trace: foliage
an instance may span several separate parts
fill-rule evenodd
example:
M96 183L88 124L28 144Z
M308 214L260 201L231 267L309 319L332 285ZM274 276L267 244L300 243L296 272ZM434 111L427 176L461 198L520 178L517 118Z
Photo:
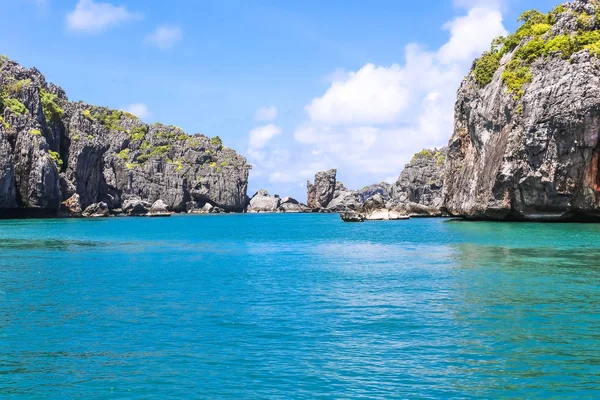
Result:
M4 107L10 108L15 114L20 115L27 113L28 111L24 104L20 101L17 99L8 97L3 95L1 99L0 100L0 105Z
M217 167L217 163L216 162L212 162L208 165L212 168L213 168Z
M72 139L72 140L77 141L82 137L78 134L77 134L73 136Z
M120 124L123 113L122 111L103 109L99 109L92 114L94 119L104 126L108 130L122 131L126 130Z
M126 163L126 168L130 170L131 169L132 169L142 166L138 163Z
M94 119L90 111L90 110L85 109L87 110L83 110L82 113L83 116L90 121L93 121Z
M146 135L148 132L148 126L144 125L140 127L134 127L130 136L131 140L136 141L144 139Z
M127 161L129 158L129 148L126 148L124 149L118 153L115 154L116 156L117 157L124 161Z
M42 134L40 130L36 129L31 129L29 133L34 136L41 136Z
M3 116L0 115L0 125L6 130L10 129L10 125L4 120Z
M498 69L500 65L500 61L501 57L500 53L496 52L489 51L484 53L480 58L475 61L474 74L476 82L482 87L487 86L492 80L495 73Z
M211 143L212 144L218 147L222 147L223 145L222 139L218 136L216 136L210 139Z
M30 80L32 79L23 79L21 80L13 81L6 86L6 91L11 95L15 95L21 92L22 89L26 86L30 85L32 81Z
M57 95L47 92L40 88L40 96L44 115L47 122L55 121L63 117L64 111L57 103Z
M424 149L414 155L411 161L412 162L413 162L420 158L426 158L428 159L433 157L434 155L433 151L428 149Z
M5 62L10 61L9 57L5 55L1 54L3 55L0 55L0 65L4 64Z
M52 159L56 164L59 168L63 166L63 161L61 158L59 153L51 150L50 149L49 154Z
M504 55L514 52L502 75L502 81L507 87L509 92L513 93L517 100L523 93L523 87L533 79L531 68L532 63L541 58L557 55L566 60L570 59L573 54L587 48L591 54L600 55L600 30L591 30L600 18L600 13L593 17L584 12L578 13L577 18L579 31L573 34L553 35L551 30L561 13L572 12L562 4L547 14L534 10L527 11L520 16L519 21L523 23L516 32L505 38L498 38L493 41L490 50L485 52L474 64L473 75L478 85L484 88L491 82L495 73L500 66L500 61Z

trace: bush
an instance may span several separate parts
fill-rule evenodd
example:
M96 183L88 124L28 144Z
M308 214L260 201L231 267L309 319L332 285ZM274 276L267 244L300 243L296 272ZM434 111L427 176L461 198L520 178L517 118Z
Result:
M129 158L129 152L130 152L129 148L126 148L124 149L118 153L115 154L116 156L117 157L124 161L127 161Z
M9 108L16 114L21 115L27 113L28 111L24 104L18 100L14 98L9 98L7 97L2 99L2 103L4 107L8 107Z
M48 122L55 121L63 117L64 111L57 103L57 95L49 93L42 89L40 89L40 94L43 112L47 123Z
M42 134L40 130L36 129L31 129L29 133L34 136L41 136Z
M58 167L60 168L63 166L63 162L61 158L59 153L51 150L50 149L49 154Z
M15 81L7 85L6 89L9 94L11 95L15 95L21 92L22 89L26 86L30 85L32 81L30 80L32 79L24 79L16 81Z
M216 137L211 138L211 144L212 144L218 147L222 147L223 145L222 139L218 136L214 136Z
M491 52L485 52L480 58L475 61L475 65L473 73L477 84L483 87L487 86L492 80L495 73L498 69L500 65L500 61L501 57L500 53L496 52L495 53Z

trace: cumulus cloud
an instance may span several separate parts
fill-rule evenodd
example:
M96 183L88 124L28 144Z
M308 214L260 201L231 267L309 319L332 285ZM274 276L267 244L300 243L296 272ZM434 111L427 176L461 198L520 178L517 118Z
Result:
M410 92L401 84L403 79L403 72L398 65L394 65L389 68L377 67L372 64L368 64L356 72L351 72L341 79L333 82L331 86L323 96L314 99L311 104L306 106L306 110L312 121L334 124L345 124L358 123L377 124L394 122L399 114L406 108L410 100Z
M275 137L281 134L281 130L278 126L271 124L263 126L257 127L250 131L249 136L249 148L254 150L258 150L264 148L266 144L270 141Z
M68 13L66 17L66 21L67 25L70 30L91 33L96 33L101 32L109 28L123 23L128 21L142 18L141 14L129 11L125 6L116 6L110 3L95 2L92 0L79 0L76 5L74 10Z
M278 114L278 111L276 106L272 105L273 106L264 107L260 108L255 114L255 119L258 121L272 121L276 119Z
M131 104L124 108L124 111L128 112L134 115L143 120L148 118L152 116L152 114L149 110L148 106L146 104L140 103L133 103L135 104Z
M157 47L162 50L168 49L172 47L177 43L183 40L183 31L180 27L176 26L159 26L155 31L150 34L146 36L145 42L148 44L153 45Z
M368 64L353 72L336 72L328 89L320 96L313 99L305 108L307 119L294 130L293 135L296 146L285 164L271 165L276 171L294 171L295 177L274 173L269 177L276 182L297 181L320 170L334 167L351 179L344 179L345 183L355 187L397 176L414 153L424 148L445 146L453 130L453 114L457 88L469 70L473 59L488 49L493 38L506 34L500 10L490 3L478 2L465 13L442 26L449 34L448 41L436 50L427 50L415 43L405 46L405 61L387 66ZM263 159L272 161L267 151L261 151Z

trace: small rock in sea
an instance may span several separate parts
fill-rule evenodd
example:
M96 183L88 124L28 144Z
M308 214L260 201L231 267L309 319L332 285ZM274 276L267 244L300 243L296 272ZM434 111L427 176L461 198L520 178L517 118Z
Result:
M361 214L351 211L340 213L340 215L341 219L345 222L358 223L364 222L365 221L365 217Z
M108 217L110 216L108 205L103 202L99 202L101 203L96 203L89 206L83 211L82 216L87 218L91 218Z

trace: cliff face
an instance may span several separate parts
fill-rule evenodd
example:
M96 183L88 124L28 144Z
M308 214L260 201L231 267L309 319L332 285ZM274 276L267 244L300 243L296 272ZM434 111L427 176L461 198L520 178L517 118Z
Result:
M447 148L430 150L426 149L416 154L413 158L410 163L406 165L395 184L391 187L390 202L396 208L405 209L408 214L427 214L434 215L439 214L443 201L444 173L444 168L447 151Z
M77 194L82 210L92 203L105 202L110 209L122 208L124 197L137 196L151 204L161 198L170 210L185 211L187 202L194 202L200 207L208 203L230 211L241 211L246 207L247 198L246 194L249 169L245 159L234 151L223 146L219 138L211 139L199 134L190 136L177 127L158 124L148 125L129 113L69 101L61 88L46 82L42 74L34 68L29 70L3 57L0 62L0 211L9 214L18 210L42 210L51 213L57 211L62 202Z
M449 144L445 176L444 207L452 214L478 219L523 220L600 220L600 177L598 173L600 158L599 131L600 127L600 10L595 1L582 1L563 4L548 14L529 12L523 15L524 25L514 34L493 44L492 49L475 62L473 70L460 87L456 104L454 132Z

